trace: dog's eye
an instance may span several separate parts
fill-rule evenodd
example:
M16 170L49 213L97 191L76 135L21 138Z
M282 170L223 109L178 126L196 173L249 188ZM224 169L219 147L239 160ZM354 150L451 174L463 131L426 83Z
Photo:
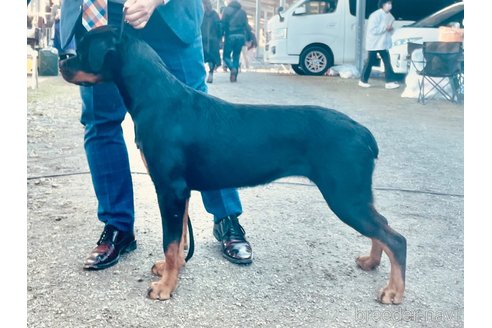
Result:
M59 54L59 59L60 61L68 59L75 56L74 54L61 54L60 56Z

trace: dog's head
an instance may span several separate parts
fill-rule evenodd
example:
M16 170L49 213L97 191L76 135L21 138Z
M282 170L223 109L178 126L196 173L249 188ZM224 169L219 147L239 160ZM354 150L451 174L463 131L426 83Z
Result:
M119 37L116 29L112 27L105 26L96 28L85 34L77 45L77 55L64 60L60 61L59 65L60 71L64 79L69 82L80 85L92 85L97 83L113 81L121 63L118 53Z

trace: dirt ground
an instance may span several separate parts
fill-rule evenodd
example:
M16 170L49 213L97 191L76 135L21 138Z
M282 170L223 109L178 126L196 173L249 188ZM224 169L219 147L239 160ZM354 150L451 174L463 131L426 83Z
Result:
M183 270L178 288L171 300L166 302L152 301L145 297L148 284L156 278L149 273L153 262L162 257L160 220L152 184L141 163L133 142L131 121L125 121L124 128L131 159L135 191L137 250L124 256L118 265L99 272L82 271L82 262L98 239L102 226L96 218L96 204L83 148L83 129L79 121L81 105L77 87L67 84L59 77L43 77L37 90L28 90L28 213L27 302L29 327L258 327L463 327L464 266L463 261L463 106L435 100L424 106L412 99L400 98L401 90L384 90L382 81L373 79L374 87L369 89L358 88L356 80L346 80L335 77L305 77L267 72L246 72L239 75L239 82L231 85L225 73L218 73L208 92L232 102L291 104L316 104L342 111L367 126L378 140L380 155L374 177L376 206L394 228L405 236L408 242L407 283L404 304L397 306L385 306L376 302L377 291L385 285L389 271L389 260L384 256L381 266L373 272L363 272L356 267L354 258L369 251L370 242L337 219L327 206L318 190L307 180L291 177L265 186L240 190L244 211L240 218L253 248L255 262L248 266L236 266L222 258L219 245L213 237L211 216L204 210L199 193L193 192L190 211L195 230L196 254Z

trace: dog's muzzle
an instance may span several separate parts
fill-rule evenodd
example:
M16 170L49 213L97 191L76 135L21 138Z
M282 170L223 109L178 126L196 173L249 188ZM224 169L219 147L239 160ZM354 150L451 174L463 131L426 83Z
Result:
M98 74L83 71L80 67L80 63L77 56L73 56L59 61L59 70L62 76L67 82L72 83L83 86L90 86L102 82L102 76Z

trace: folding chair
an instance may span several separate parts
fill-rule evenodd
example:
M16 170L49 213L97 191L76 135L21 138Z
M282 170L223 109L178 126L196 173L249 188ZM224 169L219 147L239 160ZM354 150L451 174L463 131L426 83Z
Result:
M424 104L426 99L434 98L436 92L433 96L431 92L435 90L446 99L452 102L457 102L462 101L462 92L461 94L463 80L462 73L463 51L462 42L423 42L423 49L424 65L422 69L417 69L417 73L423 77L419 82L419 91L418 102ZM431 87L426 91L426 85Z

